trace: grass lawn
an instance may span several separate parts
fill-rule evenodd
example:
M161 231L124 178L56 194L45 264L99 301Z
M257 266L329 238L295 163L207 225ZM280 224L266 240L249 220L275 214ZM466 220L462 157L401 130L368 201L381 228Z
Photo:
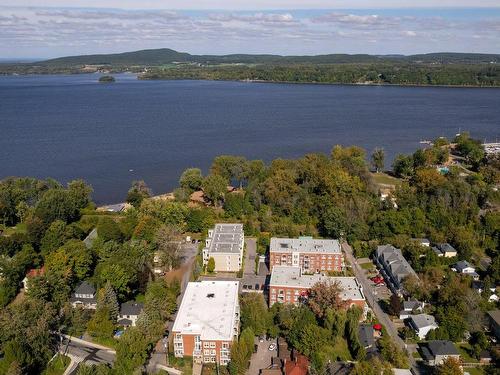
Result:
M421 359L421 356L419 352L417 351L419 350L412 352L412 354L413 358L417 359Z
M468 344L459 344L458 347L459 352L463 361L467 363L476 363L479 361L478 360L470 355L471 346Z
M58 355L53 360L43 372L42 375L59 375L63 374L70 362L70 358L66 356Z
M464 368L464 371L469 372L470 375L482 375L486 373L483 371L482 367L474 367L472 368Z
M111 348L116 349L116 347L118 343L116 339L112 338L102 338L92 337L92 342Z
M190 357L181 358L177 358L172 354L174 353L168 353L168 365L173 367L182 371L183 375L192 375L192 358Z
M394 185L399 186L402 182L402 180L391 176L385 173L371 173L372 177L375 183L380 184L390 185Z
M15 233L25 233L27 232L27 228L26 224L22 223L20 223L13 227L7 227L3 228L4 230L3 234L7 236L9 236Z
M367 270L371 270L375 268L372 262L369 262L361 264L361 268Z
M0 375L3 375L7 373L9 367L9 363L7 363L4 359L0 359Z

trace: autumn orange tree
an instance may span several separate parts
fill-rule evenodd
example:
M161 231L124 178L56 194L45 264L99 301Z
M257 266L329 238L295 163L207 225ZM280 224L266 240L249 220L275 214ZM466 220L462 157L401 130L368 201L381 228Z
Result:
M328 309L345 309L347 306L346 302L342 300L341 296L342 288L337 281L334 282L330 280L318 281L309 291L308 305L317 317L321 319L325 317Z

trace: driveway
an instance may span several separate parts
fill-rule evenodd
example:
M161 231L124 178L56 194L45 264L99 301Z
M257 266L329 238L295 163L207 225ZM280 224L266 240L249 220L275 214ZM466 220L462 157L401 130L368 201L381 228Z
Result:
M404 351L406 351L407 347L403 340L398 335L397 329L388 315L383 311L379 305L380 296L374 294L373 290L372 283L366 276L364 270L362 269L353 255L351 246L345 242L341 244L347 260L351 265L352 269L358 281L361 283L367 302L370 306L380 322L380 323L384 325L388 333L392 338L398 347ZM411 352L410 352L408 357L414 374L420 374L420 371L416 364Z
M257 352L252 354L250 361L250 366L246 374L249 375L259 375L261 369L264 369L270 367L272 362L271 362L273 357L277 357L277 347L274 351L269 351L269 346L272 342L277 346L277 339L271 339L269 340L264 340L261 344L257 339L258 348Z
M244 270L243 274L246 275L255 275L255 259L257 255L256 252L256 239L252 238L247 238L245 239L246 247L246 255L244 265Z

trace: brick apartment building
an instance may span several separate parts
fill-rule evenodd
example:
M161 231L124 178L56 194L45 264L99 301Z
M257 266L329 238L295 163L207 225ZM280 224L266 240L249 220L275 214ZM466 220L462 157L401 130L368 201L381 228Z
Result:
M230 360L230 350L233 340L237 339L239 332L240 311L238 295L239 281L202 281L188 283L172 330L174 350L174 356L179 357L189 356L199 363L217 363L225 366Z
M302 298L307 298L309 289L317 283L321 281L338 282L342 290L341 295L342 299L351 305L355 304L364 310L366 306L364 293L361 286L355 277L331 277L320 274L308 275L302 273L300 267L280 266L273 267L269 287L269 305L271 306L275 303L288 303L299 304Z
M296 239L288 238L278 238L272 237L270 243L270 247L269 262L271 270L277 265L300 267L303 273L310 273L326 271L342 271L344 264L340 244L338 240L328 239L314 239L311 237L300 237Z

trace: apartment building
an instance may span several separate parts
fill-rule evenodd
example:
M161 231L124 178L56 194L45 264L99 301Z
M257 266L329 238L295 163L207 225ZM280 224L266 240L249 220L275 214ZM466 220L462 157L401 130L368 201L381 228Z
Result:
M298 304L302 300L307 298L308 292L315 284L321 281L338 282L342 290L340 297L351 305L355 304L364 309L366 305L362 287L355 277L331 277L320 274L307 275L302 273L301 268L297 266L285 266L275 265L272 271L269 286L269 305L271 306L275 303L289 303Z
M225 366L230 360L230 350L233 340L237 339L239 333L240 311L238 293L239 281L202 281L188 283L172 330L174 350L174 355L178 357L191 356L197 363L217 363Z
M388 285L394 293L402 294L403 290L403 280L409 276L418 277L413 269L403 256L401 250L391 245L378 246L376 252L375 261Z
M315 239L305 236L294 239L290 238L271 238L270 245L270 253L269 257L271 271L275 265L300 267L303 273L309 273L327 271L342 271L344 264L340 244L338 240L330 239Z
M216 224L214 228L208 231L208 235L203 252L203 261L204 265L207 265L210 258L213 258L215 262L215 272L237 272L241 269L243 261L244 238L243 225L241 224Z

